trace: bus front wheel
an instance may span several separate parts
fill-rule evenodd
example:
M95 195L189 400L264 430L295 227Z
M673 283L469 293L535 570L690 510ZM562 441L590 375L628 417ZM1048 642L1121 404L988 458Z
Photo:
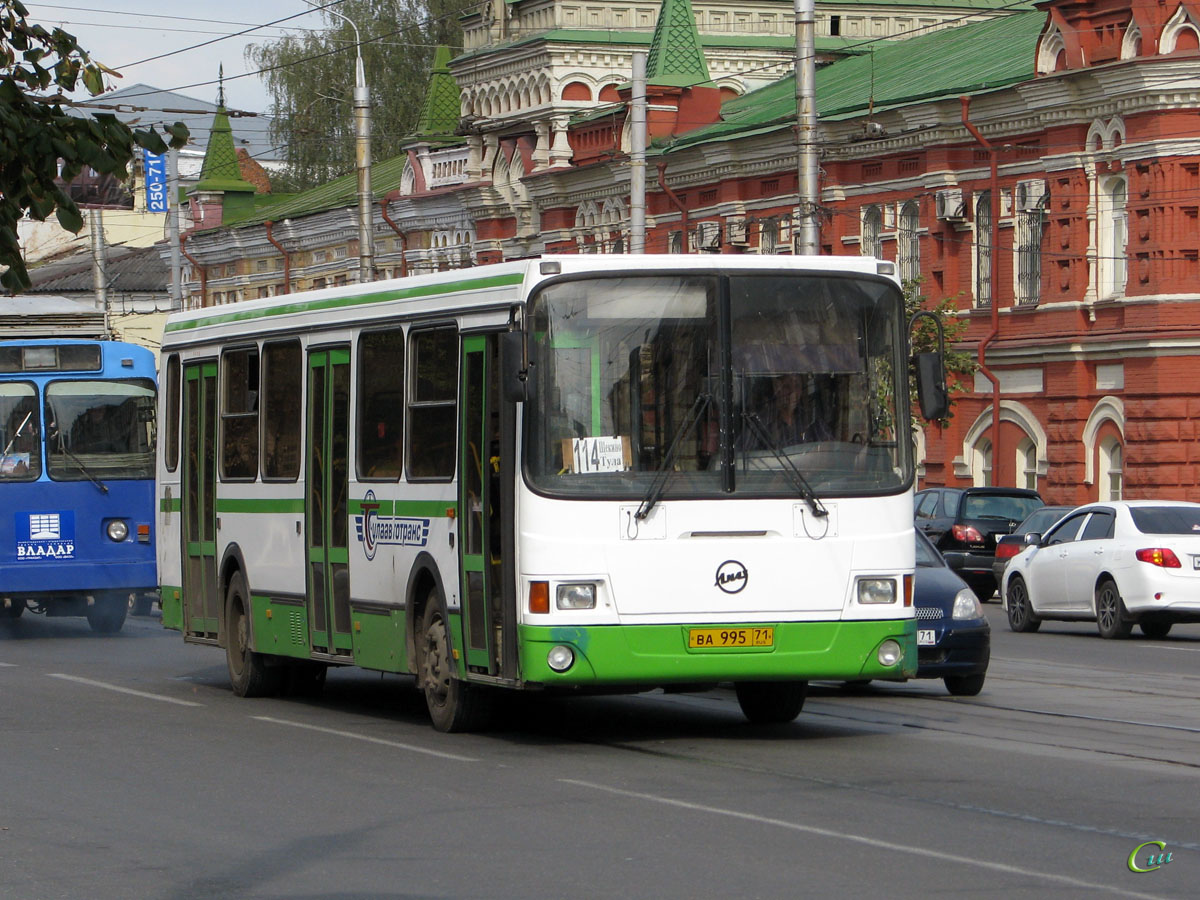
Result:
M228 668L233 692L240 697L270 696L278 691L282 668L268 666L264 655L254 651L251 646L251 631L248 613L248 592L243 575L239 572L232 575L227 592L227 626L226 645Z
M748 720L754 724L783 724L793 721L801 712L807 693L808 681L794 681L792 682L735 682L735 691L740 708Z
M92 604L87 607L86 614L89 625L94 632L107 634L119 632L124 624L127 613L127 596L120 594L108 593L95 595Z
M426 602L418 643L419 661L419 683L424 695L434 728L442 732L465 732L481 727L485 718L484 700L481 696L481 688L458 679L451 651L446 618L437 595L431 595Z

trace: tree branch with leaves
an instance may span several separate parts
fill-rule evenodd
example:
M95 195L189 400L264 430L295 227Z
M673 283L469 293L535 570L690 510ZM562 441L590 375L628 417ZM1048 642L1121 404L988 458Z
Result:
M92 59L72 35L57 27L50 31L28 20L28 9L18 0L0 0L0 269L0 284L11 292L29 288L30 281L17 236L17 224L25 215L42 222L54 214L63 228L77 234L83 226L82 214L62 187L86 168L125 180L137 146L158 154L166 151L168 144L153 128L134 129L111 114L97 114L88 118L70 115L63 107L67 93L81 85L94 97L104 92L103 74L118 74ZM187 127L178 122L164 129L172 147L182 147L188 139Z

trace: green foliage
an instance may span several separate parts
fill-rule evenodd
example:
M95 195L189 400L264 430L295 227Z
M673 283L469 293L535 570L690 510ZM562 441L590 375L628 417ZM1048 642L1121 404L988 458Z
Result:
M296 189L312 187L353 170L356 164L353 95L355 80L355 30L345 20L328 12L323 13L329 27L248 48L247 59L263 73L271 96L274 116L271 133L274 144L284 150L289 184ZM378 161L399 155L403 141L415 128L426 92L434 51L439 44L461 48L462 37L457 15L478 0L346 0L335 9L358 27L363 42L361 54L372 106L372 159Z
M57 27L52 32L27 20L28 10L19 0L0 0L0 267L7 267L0 276L0 284L12 292L29 287L29 279L17 239L17 224L24 214L43 222L53 213L63 228L78 233L83 223L79 209L62 188L86 167L122 179L128 178L127 165L133 159L135 144L158 154L168 147L153 129L134 130L107 113L88 118L71 116L62 109L63 92L73 91L80 83L93 96L103 93L103 73L112 71L93 61L78 45L75 37ZM180 122L168 129L172 146L180 147L187 141L187 128Z
M924 310L934 313L941 323L944 335L948 393L950 400L950 414L938 423L944 428L953 416L955 395L967 392L970 388L971 379L978 367L973 354L955 347L962 340L969 325L967 318L958 316L957 297L949 297L935 303L921 292L921 278L904 283L904 291L906 315L909 319L918 312ZM926 317L922 317L913 329L911 336L913 353L936 351L938 347L938 337L936 325ZM912 408L918 409L915 380L911 380Z

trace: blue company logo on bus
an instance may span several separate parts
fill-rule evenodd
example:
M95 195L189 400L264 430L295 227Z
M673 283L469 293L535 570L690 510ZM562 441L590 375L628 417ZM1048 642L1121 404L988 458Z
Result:
M372 491L368 491L361 504L362 514L355 516L355 527L357 539L362 543L366 558L372 561L378 547L383 545L424 547L427 543L431 522L429 518L404 517L378 515L380 505Z
M75 532L74 511L67 510L58 512L16 513L15 520L16 554L17 560L73 559L75 555Z

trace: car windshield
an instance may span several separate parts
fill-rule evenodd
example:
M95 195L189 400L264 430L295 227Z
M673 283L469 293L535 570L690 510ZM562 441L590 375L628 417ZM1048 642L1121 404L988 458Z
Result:
M818 495L891 493L902 489L911 477L911 441L897 439L897 424L907 423L904 348L899 295L889 281L810 274L750 274L744 275L670 274L558 281L543 288L532 298L530 340L534 400L525 407L530 429L525 462L532 485L548 493L592 497L639 498L662 476L664 498L743 494L796 496L797 470Z
M154 462L155 387L150 381L57 381L46 387L46 415L48 438L48 472L56 480L127 479L153 478Z
M967 519L995 518L1019 522L1025 519L1035 510L1043 505L1043 501L1036 497L977 494L968 494L964 502L962 516Z
M1060 520L1073 507L1045 507L1034 512L1022 523L1019 529L1022 533L1038 532L1043 533Z
M25 382L2 382L0 386L0 481L36 480L40 472L40 421L35 385Z
M1130 513L1135 526L1140 533L1160 535L1200 535L1200 506L1190 507L1162 506L1164 507L1130 507Z

